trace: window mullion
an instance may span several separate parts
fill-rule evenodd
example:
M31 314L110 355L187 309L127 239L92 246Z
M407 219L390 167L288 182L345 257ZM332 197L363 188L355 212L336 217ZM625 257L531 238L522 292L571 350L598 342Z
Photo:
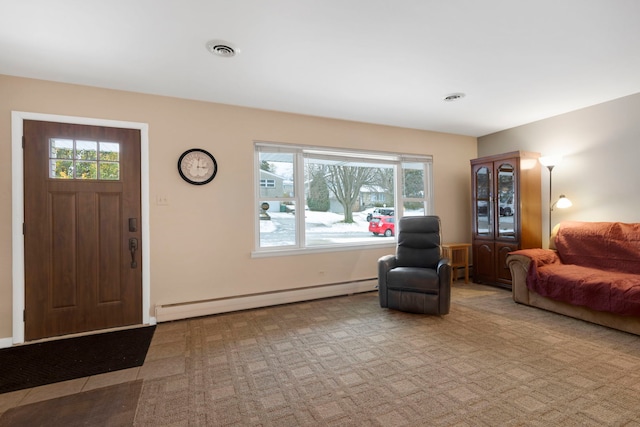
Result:
M395 210L396 218L401 218L404 214L404 186L403 177L404 173L402 163L398 163L395 167L395 184L394 192L395 198L394 202L395 204Z
M294 161L295 177L294 181L295 183L295 190L296 209L295 213L296 217L296 242L298 248L305 248L306 237L305 214L305 209L306 205L305 198L305 185L304 162L304 157L302 151L297 151Z
M425 163L425 172L424 176L425 184L425 192L427 193L425 196L425 201L427 206L425 208L425 213L429 214L433 214L435 211L434 206L433 187L432 166L432 162Z

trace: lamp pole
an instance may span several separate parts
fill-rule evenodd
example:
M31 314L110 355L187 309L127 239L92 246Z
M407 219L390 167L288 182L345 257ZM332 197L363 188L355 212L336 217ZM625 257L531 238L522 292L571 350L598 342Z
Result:
M552 226L551 224L552 202L552 171L554 167L554 165L547 165L548 170L550 175L549 180L549 216L548 225L549 231L547 235L549 239L551 235Z

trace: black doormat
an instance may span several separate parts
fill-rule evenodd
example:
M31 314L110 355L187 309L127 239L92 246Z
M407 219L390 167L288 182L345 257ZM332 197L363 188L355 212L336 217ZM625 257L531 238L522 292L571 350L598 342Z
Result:
M156 326L149 326L117 331L17 346L0 350L0 393L8 392L78 378L139 366L143 364Z

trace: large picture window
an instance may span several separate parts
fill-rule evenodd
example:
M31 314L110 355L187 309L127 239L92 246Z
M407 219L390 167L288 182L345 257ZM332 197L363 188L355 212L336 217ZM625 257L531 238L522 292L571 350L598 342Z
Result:
M255 143L256 185L256 253L267 253L288 250L307 250L325 248L341 248L395 243L395 218L400 216L432 214L431 157L405 154L342 150L268 143Z

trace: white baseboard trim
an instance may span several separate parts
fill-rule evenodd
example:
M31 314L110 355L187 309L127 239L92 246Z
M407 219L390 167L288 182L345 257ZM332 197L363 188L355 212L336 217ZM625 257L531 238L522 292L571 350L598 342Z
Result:
M189 318L223 313L290 303L371 291L376 290L377 278L356 281L303 288L259 294L225 298L203 301L156 305L155 310L155 318L158 323Z
M0 348L7 348L12 346L13 344L13 340L10 336L9 338L0 338Z

